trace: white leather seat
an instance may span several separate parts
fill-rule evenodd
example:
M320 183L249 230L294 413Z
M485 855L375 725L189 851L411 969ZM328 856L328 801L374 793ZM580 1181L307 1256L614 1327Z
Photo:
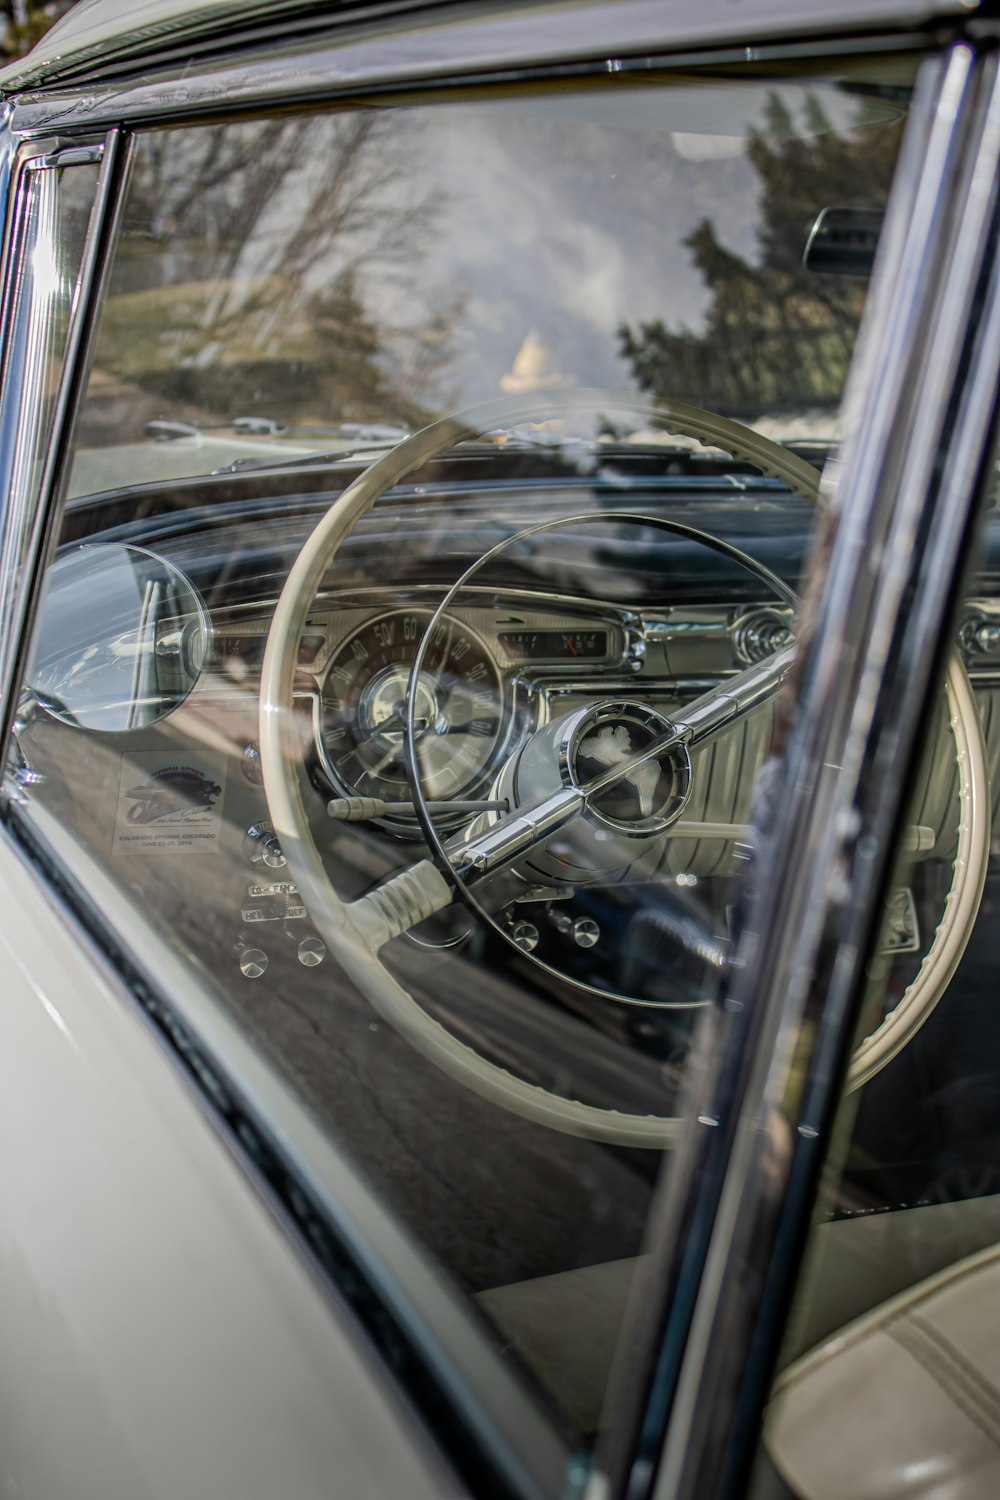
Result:
M802 1500L958 1500L993 1500L1000 1495L1000 1246L994 1246L954 1264L886 1302L849 1325L787 1369L778 1379L765 1430L766 1447L782 1478Z

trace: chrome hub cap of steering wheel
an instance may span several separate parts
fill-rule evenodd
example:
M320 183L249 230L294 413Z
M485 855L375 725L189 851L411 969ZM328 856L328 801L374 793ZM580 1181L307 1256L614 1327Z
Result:
M655 758L630 766L651 745L672 732L671 720L650 707L609 699L562 716L537 732L502 770L493 790L497 800L509 802L512 813L533 808L562 788L588 791L585 813L547 839L542 835L514 870L527 880L580 885L622 874L644 857L653 864L659 857L661 835L681 814L691 794L691 762L686 747L675 744ZM495 817L475 827L487 828Z
M670 720L655 710L634 704L614 702L597 704L570 718L574 721L568 727L563 774L571 784L581 787L596 782L608 772L621 771L620 777L605 790L595 792L588 801L589 817L633 837L662 832L679 817L691 794L691 761L685 746L675 746L658 757L630 769L629 762L673 729Z

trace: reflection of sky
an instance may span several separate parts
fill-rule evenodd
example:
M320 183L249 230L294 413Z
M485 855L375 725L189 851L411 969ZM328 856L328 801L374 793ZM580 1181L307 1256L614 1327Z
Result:
M640 91L610 99L576 94L541 100L520 98L501 105L468 105L415 112L406 121L419 143L421 171L443 202L411 288L405 294L416 318L424 289L438 285L467 296L457 348L444 384L460 402L495 396L525 338L533 334L546 346L555 369L575 385L626 386L627 371L617 354L617 326L653 318L698 330L708 298L683 240L707 217L727 250L753 258L758 224L758 179L744 152L748 131L763 120L768 95L761 89L697 88ZM394 320L401 291L372 278L365 291L369 309ZM833 121L856 119L857 100L832 95L828 107ZM799 118L804 90L783 90L792 112Z
M746 152L749 134L769 122L772 92L764 87L690 81L681 86L511 93L494 99L189 128L141 140L126 224L105 309L88 401L86 446L139 441L150 416L169 417L203 426L250 412L328 428L340 420L406 419L509 393L523 393L562 386L628 388L630 372L618 355L618 328L660 318L671 330L702 330L709 298L685 240L706 220L726 253L754 260L760 226L760 182ZM776 92L795 127L805 129L809 100L820 97L832 128L893 118L894 106L825 88L783 83ZM182 473L201 472L209 453L184 455L172 442L169 457ZM255 453L242 433L229 438L233 458ZM817 186L816 203L803 208L803 236L824 201Z
M470 107L422 115L419 132L447 200L439 228L421 257L420 282L467 294L458 347L448 376L461 403L498 394L525 338L534 332L548 350L555 368L574 384L619 387L626 383L626 370L617 357L616 329L621 321L658 317L697 322L706 295L682 240L704 216L712 216L733 248L745 253L753 249L755 176L742 157L692 166L679 157L668 134L634 131L530 114L507 116Z

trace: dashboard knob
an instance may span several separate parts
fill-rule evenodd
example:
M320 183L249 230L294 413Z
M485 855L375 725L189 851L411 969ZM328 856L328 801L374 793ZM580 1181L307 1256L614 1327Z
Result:
M241 972L248 979L257 979L263 976L267 969L269 960L266 953L261 949L247 946L240 949L238 953L238 960Z
M303 966L310 967L318 966L326 956L326 946L318 936L310 935L301 940L298 945L297 954L298 960Z
M997 651L1000 646L1000 625L985 621L975 626L971 633L971 642L977 651L983 654L990 654Z
M268 868L279 868L285 866L286 860L276 836L272 833L266 836L261 844L261 854L263 862Z
M735 629L735 644L737 653L741 659L749 664L760 662L773 653L791 644L793 637L788 621L775 610L767 609L757 611L743 619Z
M538 927L533 923L524 919L520 919L512 923L508 930L510 938L518 948L527 953L532 953L537 946L540 936Z
M976 663L977 659L986 656L995 658L1000 652L1000 622L986 617L977 611L966 616L958 632L959 643L965 660L970 667Z
M242 758L241 767L244 778L252 785L262 785L263 777L259 746L256 742L250 742L244 748Z
M263 865L270 869L282 868L286 862L285 856L269 821L262 820L250 826L243 840L244 852L252 865Z
M571 929L573 940L579 948L588 949L596 945L600 938L600 928L597 922L591 918L582 917L574 921Z

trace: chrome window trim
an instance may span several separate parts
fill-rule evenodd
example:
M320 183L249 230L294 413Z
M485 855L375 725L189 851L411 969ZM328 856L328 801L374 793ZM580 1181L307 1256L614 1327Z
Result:
M13 105L9 102L4 104L0 113L0 191L3 207L3 241L0 250L0 365L0 402L5 402L5 390L8 379L8 351L13 300L16 289L12 279L18 274L15 252L19 247L18 213L20 198L27 176L55 145L53 140L26 140L12 125ZM3 527L9 499L7 488L4 484L0 489L0 531Z
M345 40L384 25L417 29L423 21L446 26L457 19L474 26L482 64L498 67L529 51L534 56L590 53L614 57L662 44L664 25L662 0L619 0L618 4L527 5L422 3L418 0L361 0L338 18L291 0L244 5L232 0L210 6L191 4L184 13L150 22L123 5L120 34L95 34L91 17L70 14L24 59L10 65L0 76L4 90L38 88L72 76L86 82L88 63L106 80L109 66L125 67L141 51L146 69L181 52L188 60L200 49L233 47L234 20L241 27L238 44L288 36L293 29L336 30ZM978 0L841 0L835 20L823 0L809 0L797 6L795 35L816 37L840 30L922 27L946 17L966 15L978 8ZM696 9L675 7L670 18L671 45L731 43L789 34L788 0L758 0L751 20L728 0L708 0ZM565 31L552 35L571 17L574 48L566 48ZM503 30L489 33L495 21Z
M848 435L829 495L837 523L826 562L818 537L813 583L819 622L804 650L796 717L789 741L781 804L760 853L756 889L726 1001L728 1039L725 1059L711 1061L692 1092L688 1130L668 1176L657 1227L660 1364L644 1405L646 1451L612 1454L612 1482L598 1474L591 1500L613 1493L634 1500L726 1500L743 1490L841 1092L853 1033L864 997L867 963L896 848L909 767L917 755L920 721L933 701L979 505L989 492L1000 374L1000 59L961 42L925 68L900 161L861 346L846 397Z
M613 72L641 77L652 68L673 68L805 58L814 62L826 55L888 50L928 50L937 43L933 32L915 29L933 19L937 9L919 4L892 17L900 29L875 29L866 0L845 0L835 21L800 30L801 40L781 42L789 31L786 0L767 0L772 13L749 21L726 0L714 20L702 8L673 9L668 23L660 0L626 0L622 3L594 5L592 19L601 21L589 33L574 25L572 47L567 47L567 13L557 6L496 10L485 16L472 5L458 22L430 15L424 28L403 24L413 17L394 15L353 35L347 25L322 38L263 49L249 64L230 57L203 63L187 60L178 67L94 89L74 86L13 96L12 127L26 137L44 133L200 121L291 104L307 106L342 98L353 101L389 91L420 91L425 101L452 88L485 87L552 76L590 78ZM959 0L960 17L971 16ZM904 16L913 24L902 30ZM858 37L861 23L868 34Z
M4 354L10 297L7 288L8 272L16 196L15 189L17 155L23 148L21 138L12 128L13 105L7 101L0 109L0 221L3 227L3 240L0 249L0 343L0 397L2 399Z
M44 419L46 371L54 351L50 341L54 310L62 295L56 286L30 296L23 331L24 357L15 373L12 356L14 304L24 279L35 272L27 260L48 247L50 264L55 264L58 209L57 167L67 164L61 155L38 147L18 153L12 191L12 212L15 222L11 244L11 281L6 290L4 332L4 394L0 404L0 619L17 627L13 603L19 584L21 560L25 558L35 513L46 490L44 471L37 475L37 444ZM103 145L95 151L80 147L73 151L74 162L99 160ZM30 249L27 239L27 203L30 195L36 226ZM0 680L10 643L0 639Z
M25 356L21 374L22 390L15 394L11 389L12 381L5 382L9 399L4 405L22 417L7 434L0 469L0 491L4 496L3 548L0 554L0 590L16 578L16 562L8 556L12 541L15 549L24 528L24 513L31 506L30 473L38 431L46 367L52 352L49 342L55 297L53 288L38 290L39 279L30 261L47 249L49 262L54 264L57 221L57 172L44 169L44 155L23 161L14 193L26 220L26 200L30 197L38 220L37 237L30 250L26 241L17 246L17 264L12 266L12 280L21 284L30 276L35 284L26 309ZM9 601L0 591L0 619L9 616ZM31 427L22 420L25 410L34 416Z
M76 400L85 370L94 311L101 299L93 295L107 269L101 255L120 209L128 153L122 131L114 129L100 142L101 162L73 306L41 475L34 492L17 494L16 446L12 472L1 476L11 487L14 504L8 503L0 517L0 645L0 744L6 747L17 682L21 676L49 534L57 508L62 460L71 438ZM32 175L67 164L56 141L23 149L12 190L12 203L18 203L22 186ZM12 281L20 269L13 261L4 284L4 377L12 307ZM74 161L79 161L80 142L66 143ZM0 409L0 431L5 425L6 389Z

